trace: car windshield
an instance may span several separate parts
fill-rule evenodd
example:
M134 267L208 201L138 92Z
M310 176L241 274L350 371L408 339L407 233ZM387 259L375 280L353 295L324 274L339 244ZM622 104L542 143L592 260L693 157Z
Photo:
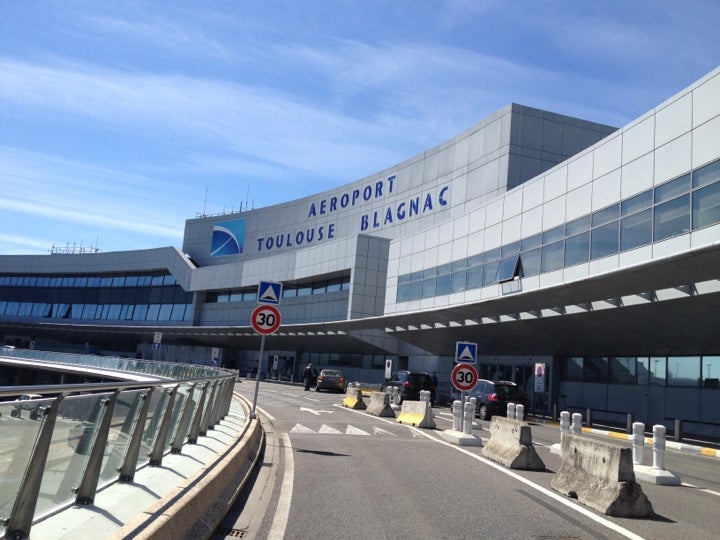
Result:
M519 388L517 386L509 385L505 385L495 384L495 393L506 396L511 395L516 395L521 393Z

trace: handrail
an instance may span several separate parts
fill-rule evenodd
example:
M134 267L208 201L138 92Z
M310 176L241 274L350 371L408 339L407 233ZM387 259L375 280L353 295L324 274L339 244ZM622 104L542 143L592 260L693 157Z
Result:
M139 467L160 465L164 454L181 452L183 444L196 444L198 435L202 436L224 418L229 411L236 372L218 367L136 360L129 366L126 359L33 351L12 351L12 361L26 361L30 367L38 360L60 366L88 367L88 373L102 365L104 369L120 368L113 376L144 374L151 376L145 380L77 384L0 387L0 452L9 457L0 467L0 533L6 538L29 538L33 521L76 504L93 504L97 490L113 482L130 482ZM10 399L23 394L38 394L41 398L24 400Z

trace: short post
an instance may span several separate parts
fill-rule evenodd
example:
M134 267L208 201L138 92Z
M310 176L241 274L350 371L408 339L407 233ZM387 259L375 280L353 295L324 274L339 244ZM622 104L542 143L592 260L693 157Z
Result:
M586 426L591 429L593 423L592 418L592 409L587 407L586 412Z
M553 421L557 421L559 417L558 411L558 407L557 403L554 403L553 406L552 419Z
M632 431L633 417L632 413L627 413L626 416L626 433L628 434L632 434Z
M674 424L675 428L674 429L674 440L677 442L681 442L683 437L683 423L681 419L675 419Z
M472 424L475 412L473 404L470 402L466 402L464 406L464 410L463 433L465 434L472 435Z
M521 421L525 420L524 419L524 405L522 404L517 404L515 407L515 419Z
M581 430L582 422L582 417L581 413L573 413L572 415L572 419L571 428L572 432L577 434L581 433L582 429Z
M560 414L560 427L561 443L564 436L570 429L570 420L571 416L570 412L566 411L562 411Z
M462 407L462 402L459 400L455 400L452 405L453 427L453 431L461 431L462 427L462 420L463 416Z
M632 448L633 464L642 465L643 458L644 434L645 425L641 422L634 422L632 426L633 430L632 441Z
M507 418L512 419L516 418L515 417L515 406L516 408L516 404L511 402L507 404L506 414Z
M653 468L656 469L664 470L664 456L666 436L666 429L664 425L653 425Z

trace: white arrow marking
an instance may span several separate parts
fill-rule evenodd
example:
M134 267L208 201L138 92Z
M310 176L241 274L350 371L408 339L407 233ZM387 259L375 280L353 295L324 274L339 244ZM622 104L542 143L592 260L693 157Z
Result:
M306 411L311 413L315 415L319 415L322 413L329 413L331 414L335 411L321 410L315 410L310 408L302 407L301 406L300 411Z

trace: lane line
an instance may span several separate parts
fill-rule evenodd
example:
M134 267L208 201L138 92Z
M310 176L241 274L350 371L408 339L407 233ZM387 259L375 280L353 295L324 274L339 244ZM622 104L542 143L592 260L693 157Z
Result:
M468 451L461 447L457 446L426 433L422 429L404 424L400 424L430 440L443 445L462 453L493 468L502 473L515 479L567 507L583 515L605 527L633 540L645 540L643 537L608 520L595 514L591 511L572 502L561 495L536 484L529 480L494 462ZM395 422L381 417L373 417L379 420L392 424L399 425ZM339 406L346 410L367 416L367 413Z
M267 538L270 540L282 540L284 536L288 521L293 489L294 477L294 462L291 442L288 433L282 433L281 438L283 443L285 463L283 469L283 478L274 518Z

